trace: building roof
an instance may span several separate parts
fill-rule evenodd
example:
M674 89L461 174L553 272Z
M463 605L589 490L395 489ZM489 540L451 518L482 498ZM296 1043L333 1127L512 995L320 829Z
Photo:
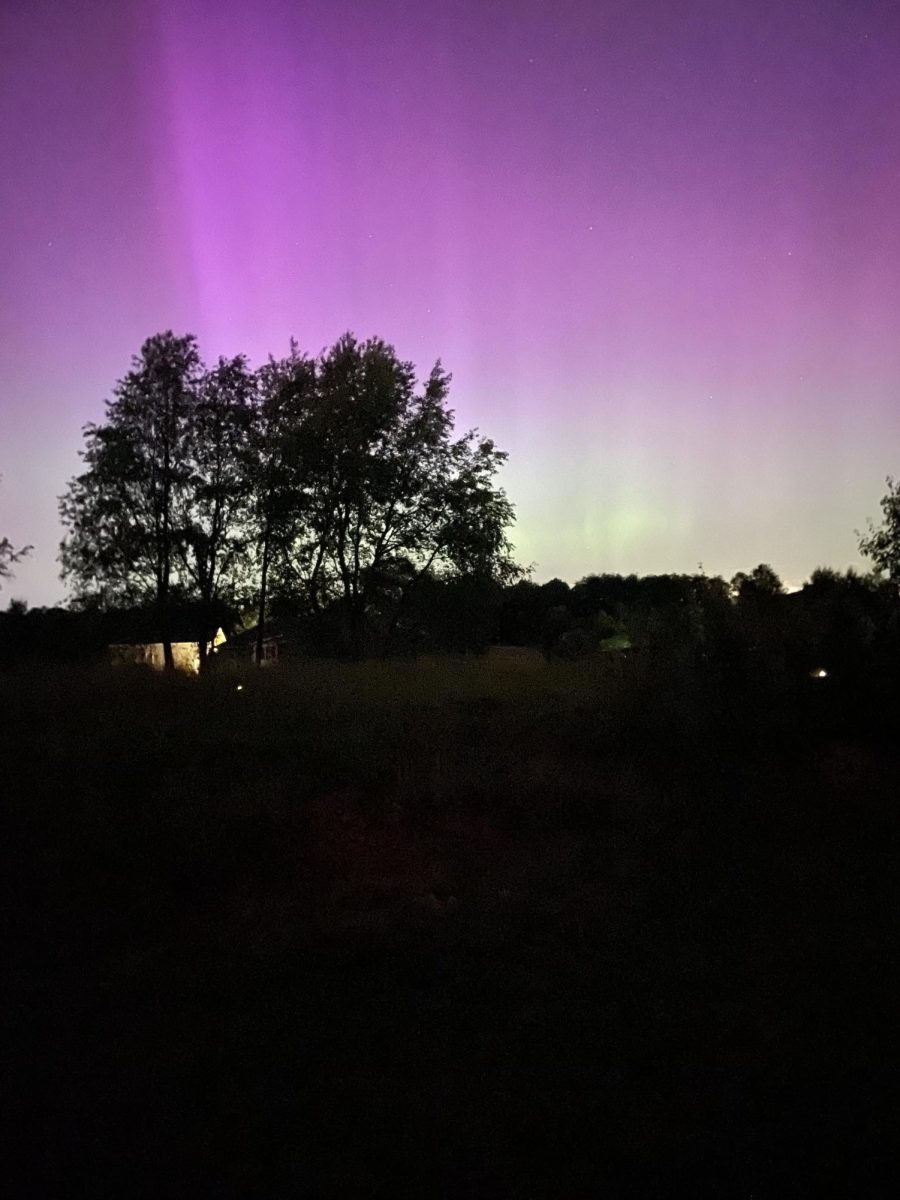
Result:
M282 640L286 638L300 638L303 631L297 623L279 618L273 618L264 622L264 640ZM248 644L255 642L258 636L259 625L255 624L251 627L237 632L229 639L231 643Z
M163 630L158 614L152 610L134 609L105 613L106 638L109 645L140 645L157 644L163 642ZM212 641L224 623L220 620L208 620L204 623L197 613L176 609L168 616L168 638L173 643L197 643L202 640Z

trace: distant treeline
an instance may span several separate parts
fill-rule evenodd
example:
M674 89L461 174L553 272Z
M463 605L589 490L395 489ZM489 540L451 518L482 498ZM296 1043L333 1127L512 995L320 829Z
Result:
M797 672L823 668L841 674L854 673L900 650L900 620L895 583L874 576L819 568L801 590L787 594L772 568L762 564L750 573L739 573L730 581L704 575L619 576L594 574L571 586L558 579L540 586L524 580L505 590L498 608L497 639L514 644L540 646L548 657L579 658L604 648L672 654L700 663L712 663L736 671Z
M515 560L508 536L515 510L495 478L507 456L475 429L456 437L448 401L450 378L438 361L420 386L414 368L379 338L360 342L349 332L315 358L301 353L293 342L288 355L252 369L243 355L205 365L194 337L162 333L148 339L107 402L104 421L84 427L83 472L71 480L59 504L65 535L58 555L72 610L26 611L14 604L0 625L2 658L84 659L103 654L111 640L162 643L166 667L172 667L174 641L195 641L202 670L212 629L256 628L256 658L262 660L266 626L275 619L303 653L354 658L438 651L479 652L496 643L540 648L548 658L579 659L596 652L665 650L731 670L796 670L826 661L847 672L876 661L896 647L900 572L900 489L889 477L881 525L859 538L859 549L876 567L871 577L819 569L802 591L788 596L770 566L731 579L695 575L636 576L592 575L571 586L557 579L538 586ZM0 539L0 584L28 550Z
M772 683L820 671L848 680L891 669L900 659L900 617L895 584L877 577L818 569L802 589L789 595L772 569L763 565L730 581L700 574L651 576L591 575L571 586L558 578L543 584L524 579L508 585L471 576L439 580L426 576L407 592L403 607L391 613L391 628L372 626L368 654L485 653L493 644L538 648L548 660L577 660L599 655L653 655L694 667L706 667L735 680L766 677ZM0 656L5 663L37 658L71 662L103 659L110 642L152 640L154 610L32 609L14 601L0 616ZM303 653L331 657L343 656L341 602L314 615L283 598L274 605L273 620L291 630ZM241 614L220 604L214 615L230 637L242 627ZM196 606L181 606L173 612L176 626L189 629L199 616Z

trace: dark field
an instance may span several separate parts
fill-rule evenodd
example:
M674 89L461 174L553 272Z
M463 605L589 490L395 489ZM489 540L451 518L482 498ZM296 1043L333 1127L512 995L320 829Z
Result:
M306 667L294 674L222 675L200 680L108 673L0 676L3 741L7 1133L3 1188L10 1197L324 1196L527 1197L896 1195L895 1065L889 1049L898 1006L895 978L897 726L882 698L803 678L780 688L723 686L673 664L636 658L550 665L509 659Z

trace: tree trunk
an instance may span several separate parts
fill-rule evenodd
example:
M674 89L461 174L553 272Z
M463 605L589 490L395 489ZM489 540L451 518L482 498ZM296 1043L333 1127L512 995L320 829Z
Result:
M351 603L349 610L349 648L352 661L357 662L362 661L364 649L364 613L360 611L357 603Z
M257 631L255 653L256 664L262 666L264 647L266 602L267 596L267 578L269 562L269 548L270 532L267 524L263 542L263 549Z
M198 643L198 667L200 674L205 674L208 669L209 660L208 647L208 631L205 627Z
M213 600L209 593L210 589L209 585L204 585L200 609L200 624L198 646L198 669L200 674L206 674L209 668L211 656L210 651L210 631L214 634L212 614L213 610Z
M159 619L164 655L164 670L168 673L174 672L175 667L170 632L170 621L167 579L159 592Z
M170 528L171 482L170 445L167 439L164 454L164 476L162 530L163 534L162 557L162 569L159 593L163 639L164 659L164 668L167 673L173 673L175 668L170 633L169 606L169 584L171 569L171 547Z

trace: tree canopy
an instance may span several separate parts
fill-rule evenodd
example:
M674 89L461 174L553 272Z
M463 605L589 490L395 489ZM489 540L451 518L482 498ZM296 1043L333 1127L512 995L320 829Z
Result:
M507 456L475 431L453 438L453 412L446 407L450 378L437 362L423 386L417 389L413 364L399 360L392 348L377 338L361 343L348 333L316 361L297 360L291 379L300 378L303 398L300 410L289 423L282 462L286 468L283 492L293 503L282 504L281 559L284 586L294 588L311 611L321 612L332 603L339 604L350 652L360 654L367 624L393 622L411 588L428 573L443 577L465 574L505 581L517 572L505 532L513 520L513 507L493 478Z
M84 472L71 481L59 507L67 533L60 550L62 573L82 606L153 602L163 616L172 601L245 603L255 596L262 626L270 588L309 615L336 619L345 651L358 657L374 635L383 638L394 627L414 588L425 578L473 577L503 583L518 575L507 534L515 510L494 478L507 456L475 429L455 437L453 413L447 406L450 378L438 361L420 386L413 366L379 338L360 341L348 333L314 359L292 344L288 356L251 371L243 355L205 367L194 337L167 332L148 339L107 403L105 421L85 427Z

